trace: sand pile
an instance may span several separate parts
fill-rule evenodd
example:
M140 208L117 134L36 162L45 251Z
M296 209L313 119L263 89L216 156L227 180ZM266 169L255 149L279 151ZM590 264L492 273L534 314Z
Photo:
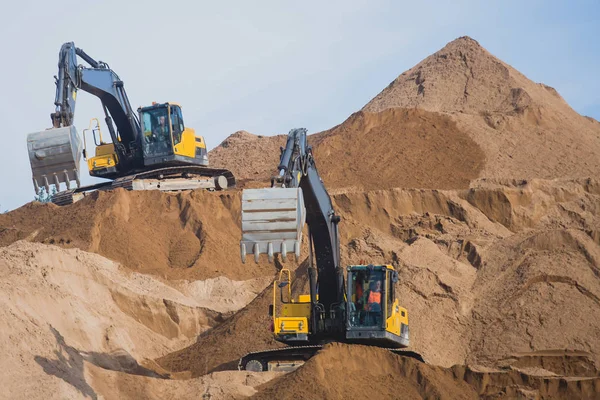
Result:
M483 150L486 156L486 163L480 177L529 178L548 178L597 176L600 172L600 161L597 156L600 151L600 125L576 113L552 87L539 83L534 83L512 67L493 56L476 41L468 37L462 37L453 41L409 70L403 73L378 95L363 107L363 111L378 112L391 108L416 108L448 115L457 122L458 128L472 138Z
M0 215L0 245L5 245L21 239L69 247L75 247L102 255L116 261L133 270L157 275L170 279L201 279L225 277L235 280L244 280L265 276L272 276L275 270L273 266L265 262L251 268L242 264L239 255L239 227L241 200L239 192L214 193L203 191L169 194L156 191L142 192L128 192L123 189L110 192L96 192L75 204L65 207L58 207L51 204L30 203L10 213Z
M467 363L494 367L497 361L515 353L565 348L588 351L594 359L599 359L600 345L598 341L600 284L598 269L600 191L596 180L546 181L535 180L527 183L480 182L477 188L455 191L392 189L384 191L335 191L333 202L341 217L342 264L366 263L394 263L401 277L396 291L409 312L413 349L423 354L428 362L446 367ZM269 287L266 292L229 320L201 335L197 343L157 360L165 368L176 372L189 371L195 376L234 365L244 353L277 346L271 337L267 312L271 292ZM297 275L304 275L300 268Z
M392 262L401 274L397 292L403 305L409 309L413 349L423 354L430 363L448 368L456 364L474 366L453 368L452 386L466 379L477 393L516 393L524 382L537 382L532 390L552 394L557 386L593 392L600 345L600 301L600 234L600 186L596 180L514 181L483 181L466 190L393 189L381 191L333 190L333 202L341 217L343 265L360 262ZM253 279L246 287L217 277L201 282L177 279L166 284L151 276L138 274L95 255L76 250L20 241L2 249L4 307L3 322L16 331L7 331L7 364L24 366L8 378L7 388L14 392L27 382L23 375L36 367L41 381L48 380L49 390L75 397L91 393L119 393L132 397L152 387L152 393L165 393L178 385L159 377L184 378L181 389L185 396L198 387L219 387L204 373L235 367L238 358L247 352L279 346L271 337L267 310L270 299L270 287L234 316L226 319L219 312L231 312L261 290L267 279ZM590 353L586 363L570 358L557 362L522 360L498 373L499 362L517 353L566 348ZM181 196L145 192L152 199L168 202ZM253 384L231 385L240 393L254 393ZM448 371L435 368L431 379L449 379ZM108 195L134 199L141 193L116 192ZM561 375L589 377L573 385ZM11 221L28 209L31 205L3 217ZM24 236L35 227L25 225L23 231L8 229ZM214 293L216 300L212 309L204 308ZM262 266L244 265L249 275ZM496 385L484 384L501 372ZM220 214L232 213L222 202ZM406 390L423 390L409 382ZM333 397L339 388L324 394ZM34 249L46 249L38 256ZM242 378L226 378L241 383ZM37 355L44 364L35 363Z
M286 139L286 135L267 136L269 137L251 134L245 131L238 131L230 136L218 146L209 152L209 158L210 162L213 167L230 169L236 177L238 187L245 187L248 180L258 180L267 182L273 173L275 173L279 162L280 152L280 147L285 145Z
M485 154L469 136L463 133L449 117L425 111L392 109L376 114L361 112L354 114L342 124L329 131L309 136L309 141L314 147L318 168L328 188L380 189L398 187L415 187L449 189L468 187L470 181L478 177L485 162ZM230 167L241 181L242 187L248 187L250 180L268 184L278 165L281 146L285 146L285 136L263 137L237 132L210 153L211 161L222 167Z
M196 343L156 360L158 364L170 372L190 372L194 377L203 375L210 372L228 369L237 369L237 365L240 358L251 351L281 347L284 346L275 341L270 327L271 319L268 310L272 300L272 291L270 286L251 303L232 317L213 329L200 336Z
M484 369L461 366L443 368L420 363L412 359L398 356L383 349L354 345L330 344L296 371L279 377L261 386L253 399L335 399L358 398L421 399L483 399L513 398L594 399L600 389L600 376L584 353L527 354L514 357L501 367ZM572 370L564 370L561 365L580 367ZM542 368L542 365L553 368L555 372Z
M348 187L361 188L369 190L398 187L413 187L447 189L464 188L468 187L470 181L478 177L485 161L485 154L471 138L458 129L453 121L445 116L420 110L391 109L377 114L362 112L356 113L343 123L327 132L314 136L315 156L319 168L328 187Z
M122 373L160 382L168 376L153 367L154 363L148 360L185 346L199 334L223 320L219 313L199 306L195 300L156 279L128 271L117 264L100 256L75 249L64 250L59 247L21 241L0 249L0 318L2 325L1 345L3 354L0 365L3 371L0 383L3 387L2 398L95 398L100 393L90 376L107 371L115 377Z
M423 398L450 399L477 399L477 394L466 382L454 378L453 374L438 367L429 366L410 359L397 356L383 349L337 344L333 344L326 347L299 369L265 384L253 398L258 399L329 399L362 398L416 399Z
M397 187L452 189L465 188L474 178L543 179L588 177L600 175L600 123L576 113L555 90L548 86L532 82L516 70L492 55L471 38L464 37L455 40L411 69L403 73L378 95L340 125L309 137L309 143L314 145L317 163L322 176L329 188L383 189ZM212 162L239 173L240 179L267 182L278 161L279 147L286 145L283 136L261 137L244 132L234 134L210 154Z
M138 375L121 373L99 368L93 365L88 367L88 379L98 395L108 399L125 399L129 400L148 399L156 400L169 399L191 399L229 400L244 399L257 393L257 387L280 375L281 373L272 372L254 373L242 371L226 371L209 374L195 379L159 379Z
M338 193L333 196L334 205L342 217L340 231L346 244L343 254L343 265L362 262L394 262L400 274L399 295L409 312L413 347L434 364L449 366L466 362L491 365L499 358L518 352L560 348L569 348L588 351L598 358L600 354L599 330L600 312L600 242L598 238L600 193L597 180L559 181L534 181L504 186L496 182L481 182L477 188L461 191L400 190Z

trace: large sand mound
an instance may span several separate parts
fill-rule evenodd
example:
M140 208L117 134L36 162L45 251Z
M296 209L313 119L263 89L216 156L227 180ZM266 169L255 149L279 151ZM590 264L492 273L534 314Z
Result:
M30 203L10 213L0 215L0 246L22 239L68 247L74 247L100 254L118 262L133 270L154 274L170 279L204 279L222 276L237 280L245 280L262 276L272 276L275 270L273 266L265 262L251 268L242 264L238 252L240 235L239 226L241 201L239 192L214 193L203 191L169 194L156 191L142 192L130 192L121 189L110 192L97 192L70 206L60 207L50 204Z
M267 383L253 399L344 399L348 398L409 399L429 398L448 399L477 399L477 395L473 388L463 381L456 379L450 372L423 364L411 359L400 357L383 349L335 344L327 346L298 370Z
M480 176L485 177L529 178L548 178L597 176L600 172L600 125L576 113L552 87L539 83L534 83L512 67L493 56L474 40L468 37L463 37L453 41L409 70L397 77L389 86L363 107L363 111L378 112L391 108L416 108L450 115L457 122L458 128L467 134L485 151L486 165Z
M485 157L484 153L472 139L457 128L455 123L449 118L445 116L420 110L391 109L377 114L361 112L354 114L342 124L324 133L313 136L317 166L321 170L325 184L329 187L351 187L371 190L398 187L413 187L447 189L466 188L473 179L477 178L484 165Z
M341 217L342 263L351 264L365 260L376 263L392 262L401 274L397 294L409 311L413 349L423 354L430 364L447 367L466 364L482 366L456 369L454 373L482 380L482 367L494 368L515 354L566 348L590 354L589 375L594 376L600 352L600 275L599 271L600 250L600 186L596 180L516 181L486 181L464 190L396 189L379 191L333 190L332 200ZM14 392L27 383L23 377L33 369L52 391L74 397L101 390L133 397L150 386L160 394L177 383L157 383L160 377L183 378L182 394L202 385L216 385L202 374L235 367L238 358L247 352L279 346L271 337L267 310L270 299L269 288L234 316L221 315L242 307L264 288L269 279L253 279L245 286L222 277L198 282L179 279L163 282L163 278L139 274L91 253L40 244L31 232L45 227L32 224L24 230L7 229L29 237L34 243L20 241L2 249L4 312L1 318L7 328L8 365L20 365L5 386ZM182 195L120 192L106 193L130 204L144 196L166 202L181 199ZM536 368L560 376L553 364L531 365L525 362L513 367L520 370L508 380L517 382ZM206 194L220 200L212 205L213 215L230 215L236 206L222 200L221 195ZM3 217L11 221L34 207L51 211L54 207L31 205ZM565 371L581 371L580 361L567 359ZM537 379L537 390L552 390L552 382ZM245 264L247 276L261 270L261 265ZM106 206L92 203L99 200L91 197L83 205L87 208ZM251 385L241 386L238 393L255 393ZM226 197L239 200L239 193L233 192ZM482 383L475 391L491 390ZM439 370L440 377L447 377L447 370ZM76 209L77 204L59 210ZM453 386L463 379L451 379Z
M334 203L342 218L340 229L346 243L343 264L351 264L365 260L378 263L393 261L400 273L399 296L409 311L414 349L425 355L427 360L439 365L449 366L467 362L492 365L494 360L514 353L555 348L570 348L588 351L600 357L599 325L600 317L600 248L598 239L600 192L598 182L591 180L575 181L535 181L507 186L483 181L478 188L462 191L401 190L339 193L333 196Z
M246 307L217 327L200 335L196 343L158 359L157 363L170 372L189 372L195 377L211 372L227 369L236 369L240 358L251 351L281 347L284 345L275 341L270 328L271 320L268 311L268 307L272 300L272 288L268 288Z
M600 171L600 123L576 113L555 90L548 86L532 82L516 70L492 55L471 38L463 37L454 41L402 74L358 112L336 127L310 136L308 141L314 145L317 164L328 187L350 187L370 189L401 187L451 189L467 187L473 178L542 178L547 179L598 176ZM285 136L263 137L239 131L210 153L211 163L232 169L246 186L251 179L267 182L278 162L280 146L285 146Z
M478 177L485 163L485 154L470 137L457 128L456 124L448 116L421 110L390 109L380 113L358 112L340 125L328 131L309 136L309 143L313 145L318 168L328 188L382 189L397 187L414 187L447 189L466 188L472 180ZM263 137L237 132L211 152L211 162L218 166L231 168L239 179L241 187L248 187L252 180L266 184L274 173L279 161L279 147L285 145L285 136Z

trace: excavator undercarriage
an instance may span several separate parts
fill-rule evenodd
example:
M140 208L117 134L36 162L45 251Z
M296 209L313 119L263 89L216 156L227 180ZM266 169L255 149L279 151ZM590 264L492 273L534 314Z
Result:
M52 203L62 206L71 204L82 199L93 191L123 188L127 190L156 190L169 192L176 191L202 189L213 190L224 190L236 185L235 179L230 170L205 167L183 166L163 168L122 177L114 180L93 185L64 190L52 196Z

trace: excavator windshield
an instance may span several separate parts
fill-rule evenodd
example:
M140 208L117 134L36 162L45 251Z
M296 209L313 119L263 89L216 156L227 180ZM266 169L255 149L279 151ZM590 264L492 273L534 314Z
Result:
M144 154L147 156L155 156L172 154L172 145L171 132L169 126L169 119L168 104L140 109L140 114L141 126L143 134L143 142Z
M348 274L350 292L348 295L350 300L349 315L350 325L355 327L364 326L380 326L382 323L382 312L384 305L384 299L383 297L385 272L380 269L375 269L367 267L352 269Z

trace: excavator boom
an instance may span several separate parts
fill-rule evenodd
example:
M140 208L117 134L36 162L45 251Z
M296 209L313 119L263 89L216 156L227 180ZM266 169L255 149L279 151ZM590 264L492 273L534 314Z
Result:
M131 106L122 82L118 76L106 63L97 61L75 46L73 42L62 44L59 54L58 73L56 78L55 111L50 115L53 128L29 134L27 140L35 190L38 194L42 186L49 192L49 185L56 184L57 190L62 182L70 189L70 182L74 180L80 186L79 167L82 150L81 141L73 124L78 90L89 92L100 99L105 113L105 121L108 127L117 158L122 169L135 167L141 161L139 139L141 129L138 118ZM91 66L85 67L77 64L77 55Z

